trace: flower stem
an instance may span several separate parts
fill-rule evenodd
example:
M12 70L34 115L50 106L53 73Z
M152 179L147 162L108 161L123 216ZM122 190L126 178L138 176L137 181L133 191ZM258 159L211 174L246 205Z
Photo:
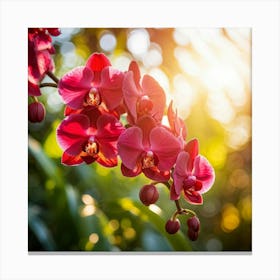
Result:
M57 88L57 84L55 83L42 83L41 85L40 83L40 88L43 87L52 87Z
M48 71L47 74L57 85L59 81L59 80L52 72Z
M178 213L182 212L183 209L182 209L180 205L179 200L175 200L175 202L177 210Z
M34 102L38 102L38 100L36 96L31 96L31 98L33 101Z

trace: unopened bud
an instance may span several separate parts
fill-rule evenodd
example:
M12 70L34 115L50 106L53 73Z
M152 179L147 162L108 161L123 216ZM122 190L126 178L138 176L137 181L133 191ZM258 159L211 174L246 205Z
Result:
M139 197L141 201L144 205L149 206L150 204L154 204L158 199L159 198L159 194L157 189L154 185L150 184L151 185L144 185L141 189L139 193Z
M199 232L198 234L198 231L193 231L190 227L188 230L188 236L191 241L193 241L197 240L198 236Z
M187 222L189 229L190 229L195 232L198 232L200 228L200 222L197 216L194 216L190 218L187 221Z
M175 234L180 228L180 221L177 219L173 220L171 219L167 221L165 226L165 230L170 234Z
M29 103L28 110L28 120L33 123L40 122L44 120L46 112L45 109L44 105L40 102L37 102L37 101L30 104Z

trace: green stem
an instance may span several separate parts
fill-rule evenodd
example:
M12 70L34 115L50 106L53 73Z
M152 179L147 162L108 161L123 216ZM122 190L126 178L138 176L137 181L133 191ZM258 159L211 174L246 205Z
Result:
M183 209L182 209L180 205L179 200L175 200L175 202L178 214L179 213L181 213Z
M48 71L47 74L57 85L59 81L59 80L52 72Z
M45 87L52 87L57 88L57 84L53 83L42 83L41 85L40 83L40 88Z
M38 102L38 100L36 96L31 96L31 98L33 101L34 102Z

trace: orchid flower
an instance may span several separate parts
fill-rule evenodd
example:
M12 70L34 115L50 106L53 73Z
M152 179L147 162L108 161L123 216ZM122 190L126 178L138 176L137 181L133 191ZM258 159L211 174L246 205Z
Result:
M140 71L138 66L136 62L132 61L129 67L129 71L125 74L123 82L123 91L124 101L127 108L128 114L128 122L133 126L137 121L137 119L143 116L148 115L154 118L158 122L160 122L163 116L166 100L165 94L162 88L154 78L149 75L144 75L141 84L140 81Z
M110 111L117 109L121 105L123 97L122 94L122 90L123 72L116 69L112 68L109 60L103 53L93 53L87 61L85 66L77 67L65 74L60 80L58 86L59 93L66 104L73 109L80 109L87 106L98 106L103 102Z
M64 152L62 158L62 163L66 165L78 165L84 162L88 164L96 161L106 167L112 167L117 165L117 151L116 144L119 136L123 130L123 127L113 115L103 114L96 117L95 111L90 114L92 115L81 114L72 114L65 118L59 126L57 130L57 140Z
M181 193L183 193L184 197L189 203L194 204L202 204L203 202L202 194L208 191L212 186L214 182L215 178L215 174L213 168L206 158L198 154L198 143L197 139L193 139L186 144L184 151L180 152L177 158L175 167L173 175L174 182L171 188L171 199L176 200L180 198Z

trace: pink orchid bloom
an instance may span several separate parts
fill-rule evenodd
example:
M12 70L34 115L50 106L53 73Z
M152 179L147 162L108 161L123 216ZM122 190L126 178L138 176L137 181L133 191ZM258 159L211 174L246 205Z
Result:
M84 162L88 164L96 161L100 164L106 167L112 167L117 165L117 151L116 144L119 136L124 129L123 127L114 116L106 114L99 115L97 108L93 108L92 112L88 111L87 114L73 114L65 118L59 126L57 130L57 140L64 152L62 158L62 163L66 165L77 165Z
M38 84L44 77L48 71L53 71L54 67L53 61L50 55L55 53L55 49L52 45L52 39L50 35L56 36L60 34L59 28L29 28L28 31L28 92L29 96L37 96L41 95L41 93Z
M142 116L148 115L153 117L157 122L161 122L163 115L166 102L166 99L164 91L154 78L145 74L140 85L140 71L138 66L136 62L132 61L129 67L129 71L125 74L123 82L123 91L124 101L127 108L128 114L128 122L133 125L138 121L136 120Z
M173 110L173 101L171 101L168 107L167 115L170 128L172 132L175 136L179 137L184 140L185 139L186 139L187 134L187 130L184 121L179 116L178 118L177 109L176 112Z
M177 158L175 167L173 175L174 182L172 186L170 191L172 200L176 200L180 198L180 194L183 192L184 197L189 203L194 204L202 204L203 202L202 194L208 191L212 186L214 182L215 178L215 174L213 168L206 158L198 154L198 143L197 139L193 139L186 144L184 151L180 152Z
M181 150L181 146L179 141L173 134L163 127L151 125L151 121L143 121L142 127L134 126L127 129L120 135L117 146L119 154L122 160L122 172L124 176L133 177L138 175L142 172L150 179L158 181L167 181L170 177L170 170L173 166L176 160L178 154Z
M121 105L123 97L122 92L123 72L116 69L112 68L109 60L103 53L93 53L89 58L85 66L76 67L61 78L58 85L59 92L64 102L73 109L80 109L87 106L98 106L103 102L110 111L117 109Z

